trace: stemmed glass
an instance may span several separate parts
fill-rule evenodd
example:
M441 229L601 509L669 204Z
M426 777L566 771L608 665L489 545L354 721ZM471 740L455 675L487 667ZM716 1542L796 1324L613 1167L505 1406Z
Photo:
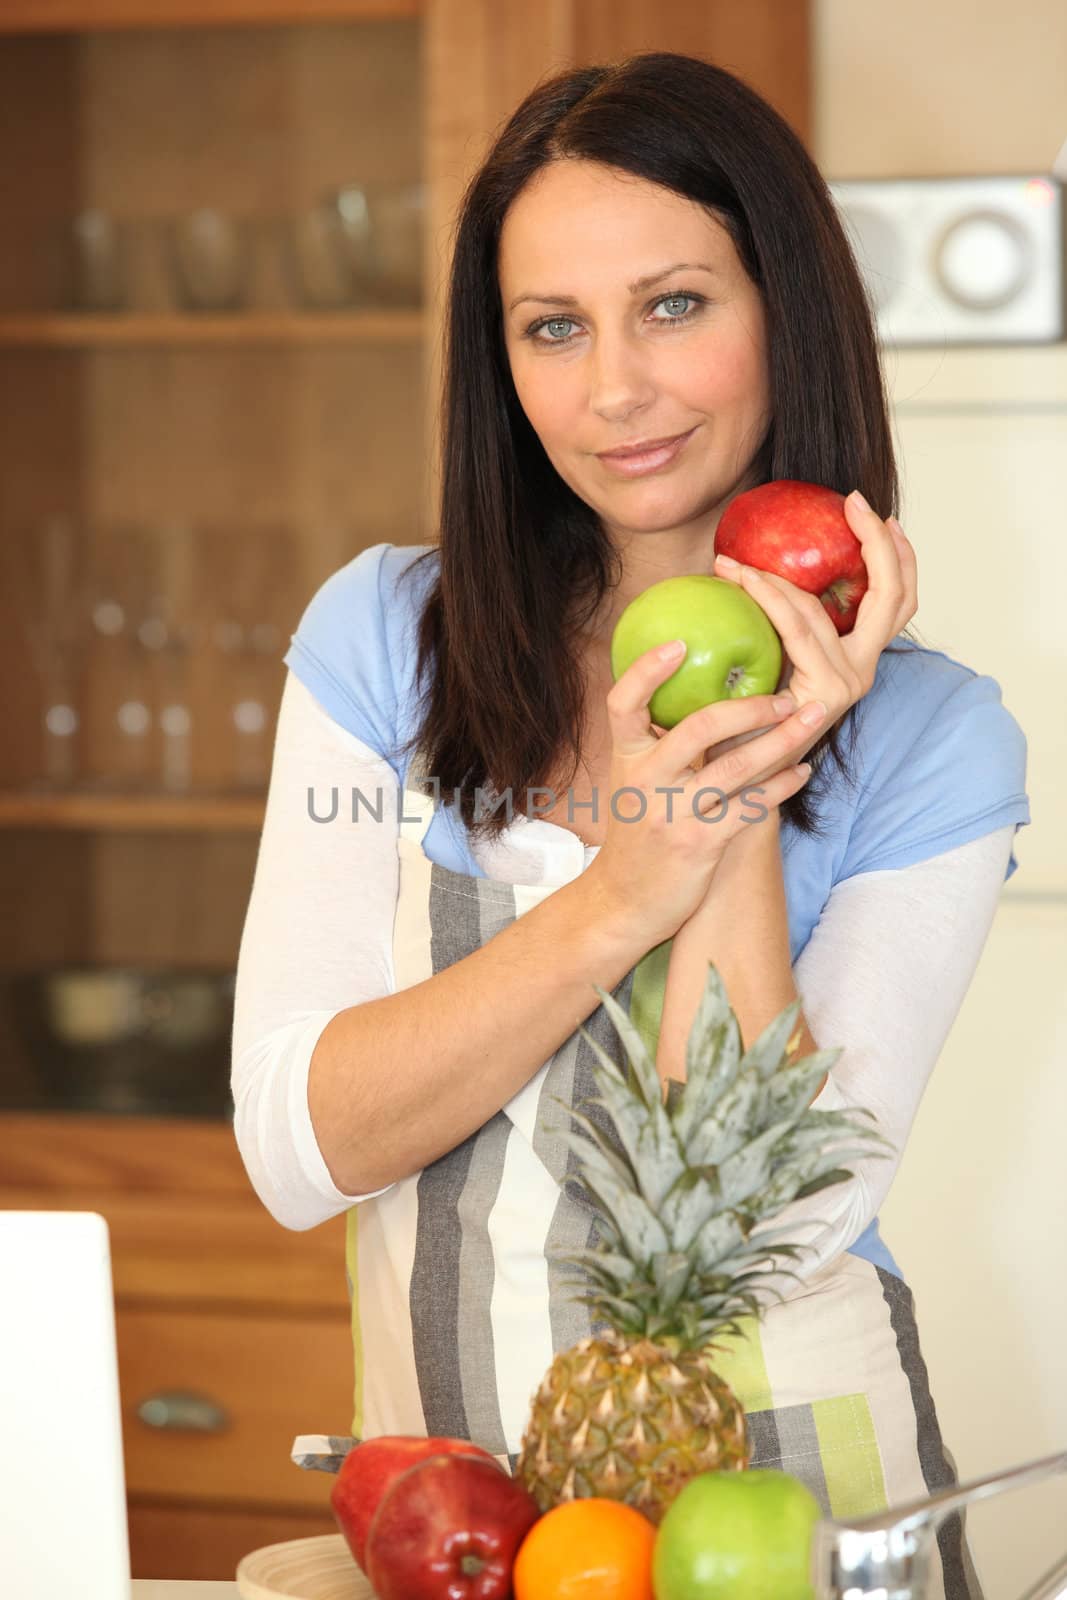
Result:
M40 714L40 764L30 784L31 790L60 791L75 786L79 770L78 750L86 638L83 606L87 574L84 543L72 518L56 513L40 524L8 528L1 543L5 588L17 608L30 660L38 678Z
M152 761L153 708L150 682L139 631L150 605L153 582L153 551L146 530L139 525L97 522L91 534L91 564L85 604L86 629L92 644L90 713L94 722L92 745L97 765L90 787L103 791L118 789L148 790L153 786Z
M225 659L225 674L230 687L228 716L232 755L231 782L236 789L263 791L269 779L274 725L281 679L281 661L293 622L291 611L297 597L294 543L290 529L280 524L233 527L217 542L214 557L221 570L217 590L219 605L212 622L212 642Z
M161 745L158 777L165 791L178 792L190 789L193 781L192 761L194 721L190 690L191 656L203 636L204 622L199 609L197 542L194 528L173 519L150 531L152 581L136 628L138 644L151 656L151 672Z

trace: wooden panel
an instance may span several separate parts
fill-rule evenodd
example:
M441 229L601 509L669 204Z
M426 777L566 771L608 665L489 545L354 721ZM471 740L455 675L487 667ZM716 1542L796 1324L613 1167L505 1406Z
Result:
M0 315L0 347L67 348L102 346L148 347L153 345L318 344L381 342L389 344L418 341L423 336L423 319L420 311L384 308L335 312L280 312L201 313L164 312L153 314L136 312L81 314L62 312Z
M0 966L23 968L74 962L230 970L235 966L254 873L259 837L257 830L232 830L227 820L216 831L208 815L204 830L104 832L98 835L62 830L0 830L0 893L9 912L0 925Z
M91 872L83 838L73 834L56 837L44 832L34 835L7 831L0 835L0 903L9 909L0 922L0 964L5 968L29 968L52 963L75 962L86 958L91 920Z
M0 1201L9 1189L55 1190L71 1197L84 1192L128 1190L249 1197L250 1187L229 1123L159 1118L10 1114L0 1116Z
M417 15L421 0L0 0L0 33L51 30L77 31L98 29L210 27L405 17Z
M414 21L398 20L366 25L94 35L81 40L83 192L93 203L132 218L160 218L211 204L247 218L272 218L341 184L365 181L417 181L419 176L420 116L417 74L419 31ZM261 255L270 255L271 240L261 242Z
M245 1201L217 1196L127 1193L88 1187L62 1191L0 1187L0 1209L37 1210L91 1210L103 1215L110 1231L115 1299L120 1303L161 1301L190 1308L254 1306L263 1309L322 1313L348 1324L350 1311L345 1278L345 1217L340 1215L308 1231L294 1232L279 1225L254 1196Z
M0 188L4 205L4 248L0 255L0 307L47 307L49 286L41 270L47 229L76 208L79 180L77 140L80 114L80 91L77 44L65 38L11 38L0 41ZM0 0L0 28L4 8Z
M682 0L666 8L641 0L574 0L572 58L579 64L619 59L637 51L668 50L699 56L741 77L776 108L806 142L811 134L811 45L810 0Z
M174 1497L249 1505L325 1509L332 1480L330 1475L301 1470L288 1459L293 1439L299 1433L348 1434L352 1417L352 1340L346 1321L317 1317L231 1316L166 1309L134 1309L119 1305L116 1318L126 1478L130 1496ZM154 1428L141 1421L136 1408L147 1399L174 1390L194 1393L221 1405L229 1421L218 1434Z
M0 761L0 784L23 784L45 769L42 724L44 706L65 693L58 673L36 653L27 631L31 618L28 596L18 592L19 577L10 564L20 543L35 537L44 519L78 504L82 488L80 363L76 355L4 352L0 352L0 607L0 674L6 684L20 687L6 702ZM0 307L45 308L50 303L49 247L60 219L75 209L78 182L77 141L79 98L76 49L68 39L5 39L0 46L0 193L3 197L3 248L0 252Z
M174 833L210 831L248 833L261 831L264 818L264 800L253 797L154 794L106 795L71 790L63 793L0 791L0 829L75 831Z
M181 1580L232 1580L239 1560L253 1550L278 1542L337 1533L337 1525L329 1511L318 1514L278 1513L247 1511L213 1505L174 1506L134 1498L127 1504L132 1577ZM323 1477L327 1495L332 1478Z

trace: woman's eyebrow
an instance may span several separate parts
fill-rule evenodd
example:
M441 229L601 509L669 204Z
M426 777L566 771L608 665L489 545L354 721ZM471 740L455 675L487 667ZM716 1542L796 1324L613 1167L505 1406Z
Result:
M705 263L677 263L654 273L638 279L627 286L629 294L635 294L649 287L676 272L697 270L716 275L717 268ZM510 302L508 308L509 312L522 302L529 301L575 306L579 303L575 297L559 294L538 294L528 293L519 296Z

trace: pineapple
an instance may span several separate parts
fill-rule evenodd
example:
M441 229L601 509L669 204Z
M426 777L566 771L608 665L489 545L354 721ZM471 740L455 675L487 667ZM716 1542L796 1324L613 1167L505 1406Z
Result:
M580 1159L579 1183L597 1211L600 1236L596 1247L561 1259L581 1269L582 1299L608 1327L556 1356L534 1397L516 1474L543 1510L574 1497L605 1496L635 1505L656 1524L687 1480L707 1470L744 1470L751 1454L743 1407L714 1369L715 1336L739 1331L737 1316L762 1314L761 1294L785 1298L767 1279L789 1273L774 1258L798 1258L801 1249L762 1225L791 1202L852 1176L839 1165L889 1142L851 1113L810 1110L810 1100L841 1049L826 1049L796 1060L798 1000L786 1007L742 1056L740 1030L716 968L710 961L707 982L687 1044L685 1084L671 1080L666 1101L656 1069L629 1015L597 984L596 989L627 1052L627 1073L582 1029L598 1060L593 1072L616 1140L582 1112L568 1108L579 1129L565 1137Z

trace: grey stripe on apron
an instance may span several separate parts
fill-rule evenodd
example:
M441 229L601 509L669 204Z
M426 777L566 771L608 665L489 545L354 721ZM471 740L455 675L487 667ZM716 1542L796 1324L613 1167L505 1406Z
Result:
M494 1383L485 1376L494 1372L494 1342L490 1311L494 1282L494 1258L487 1225L500 1188L511 1123L502 1110L459 1146L424 1169L418 1181L418 1218L409 1302L421 1401L428 1434L477 1440L494 1454L508 1454ZM515 918L514 897L509 886L477 880L434 864L430 890L431 959L434 976L482 946L486 922L499 928Z
M801 1404L747 1413L746 1417L752 1448L751 1468L770 1468L796 1474L798 1457L804 1460L804 1482L818 1500L825 1513L829 1514L830 1503L828 1490L822 1468L819 1441L811 1405Z
M920 1347L912 1293L907 1284L881 1267L876 1267L877 1273L889 1310L891 1325L896 1339L900 1362L909 1384L916 1418L918 1456L926 1487L932 1491L955 1484L958 1480L953 1466L948 1460L928 1382L927 1368ZM982 1600L982 1592L963 1533L963 1519L961 1513L954 1513L942 1522L937 1535L944 1575L945 1600Z

